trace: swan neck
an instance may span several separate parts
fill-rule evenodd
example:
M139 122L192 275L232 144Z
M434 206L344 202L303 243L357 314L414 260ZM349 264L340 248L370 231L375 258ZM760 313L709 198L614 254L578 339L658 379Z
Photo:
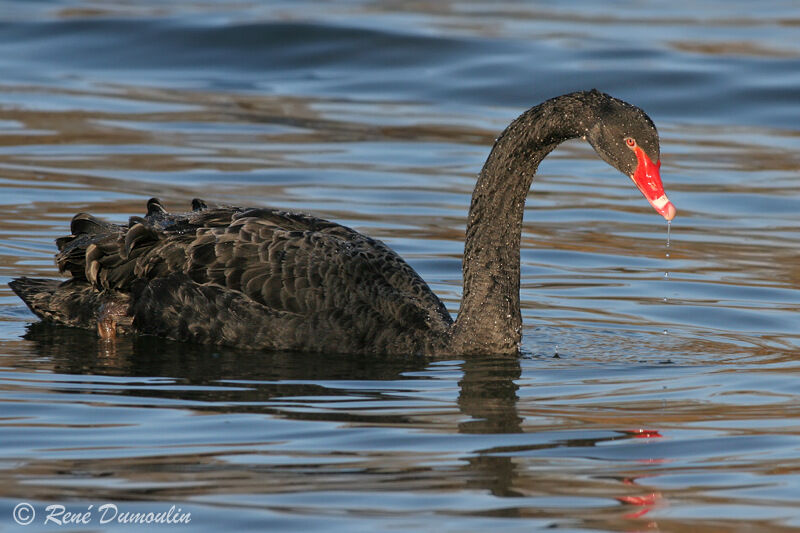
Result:
M587 93L574 93L547 101L527 111L510 124L497 140L480 174L472 196L467 225L463 263L463 296L460 310L452 331L453 352L498 354L517 353L521 338L522 322L520 308L520 240L526 198L539 164L557 145L568 139L585 135L588 130L590 113L582 99Z

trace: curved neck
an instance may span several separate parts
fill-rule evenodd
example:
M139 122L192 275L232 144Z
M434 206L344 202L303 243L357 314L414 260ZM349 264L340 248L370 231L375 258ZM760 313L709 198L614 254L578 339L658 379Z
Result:
M586 135L591 123L591 106L585 101L594 94L587 92L564 95L547 101L529 110L513 121L497 140L480 174L473 194L468 217L463 264L463 293L460 311L452 330L451 347L453 353L516 353L521 339L520 286L520 242L525 200L538 166L545 156L564 140Z

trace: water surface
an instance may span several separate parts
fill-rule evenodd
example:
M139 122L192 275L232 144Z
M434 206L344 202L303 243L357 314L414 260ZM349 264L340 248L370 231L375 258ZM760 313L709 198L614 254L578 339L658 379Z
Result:
M670 2L574 2L560 8L537 2L189 2L0 1L0 444L0 530L15 530L11 512L20 501L32 503L41 530L45 506L56 502L78 512L110 502L127 511L163 511L173 505L192 515L191 531L526 531L554 528L571 531L788 531L800 527L800 291L799 149L800 25L793 2ZM660 128L664 186L678 210L666 259L666 227L625 177L603 164L586 143L567 142L543 162L528 200L522 238L523 357L497 360L374 358L219 350L140 337L104 347L89 333L41 325L5 285L15 276L55 276L53 239L67 231L72 214L85 210L119 223L143 212L146 199L157 195L170 209L185 210L195 195L213 202L286 207L332 219L384 240L410 261L454 313L458 310L464 223L475 177L499 131L524 109L556 94L594 87L644 107ZM130 531L135 525L100 524L96 514L91 529Z

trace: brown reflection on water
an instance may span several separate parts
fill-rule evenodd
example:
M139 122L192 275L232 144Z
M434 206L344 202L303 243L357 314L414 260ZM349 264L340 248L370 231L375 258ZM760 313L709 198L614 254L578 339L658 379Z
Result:
M669 44L676 49L681 51L715 55L740 55L773 58L779 58L796 57L797 53L789 49L784 49L768 47L755 42L737 41L719 42L715 43L684 41L676 41Z

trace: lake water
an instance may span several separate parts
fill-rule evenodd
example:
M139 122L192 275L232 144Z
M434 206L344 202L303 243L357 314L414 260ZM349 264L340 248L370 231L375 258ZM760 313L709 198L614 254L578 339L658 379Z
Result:
M0 2L0 530L19 530L11 512L22 501L37 513L27 530L135 531L117 519L101 525L100 505L112 503L123 512L166 512L171 506L191 515L191 524L151 526L163 531L558 531L782 532L800 528L800 24L795 1L579 1L555 8L552 2L244 1L139 1L44 0ZM439 360L238 352L139 338L104 347L90 333L40 325L5 284L18 275L55 277L53 238L67 233L72 214L83 210L123 223L155 195L176 211L186 209L195 195L213 202L279 207L315 213L384 240L409 261L455 313L458 308L465 219L475 177L496 135L520 112L552 96L593 86L643 107L658 125L662 139L662 179L679 215L672 224L670 258L665 258L666 225L625 177L601 162L586 143L567 142L543 162L528 199L522 239L523 358ZM45 523L47 505L91 514L87 525Z

